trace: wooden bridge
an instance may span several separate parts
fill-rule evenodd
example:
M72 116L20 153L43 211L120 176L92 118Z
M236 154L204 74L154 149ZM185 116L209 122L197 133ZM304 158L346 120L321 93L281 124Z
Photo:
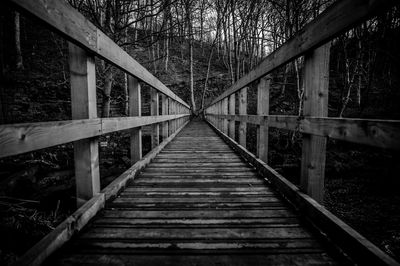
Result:
M391 149L400 149L400 122L391 120L344 119L327 117L329 62L329 42L337 35L393 5L394 1L364 0L338 1L323 13L210 104L204 112L205 121L195 118L189 121L190 107L78 12L62 1L27 0L7 0L20 10L37 18L70 41L69 52L73 121L64 121L0 125L0 157L11 156L69 142L74 142L75 174L79 209L25 254L16 264L21 265L194 265L329 265L341 264L398 265L398 263L320 205L323 193L326 138L331 138ZM269 72L302 55L305 55L305 97L303 117L269 115ZM129 74L129 117L99 118L96 112L95 56L107 61ZM299 189L267 165L269 127L301 131L303 138L301 184ZM121 130L129 130L131 134L131 153L132 167L101 191L98 161L98 136ZM254 82L258 87L257 115L247 115L247 87ZM247 123L258 125L257 154L250 153L246 148ZM152 97L150 116L141 116L141 82L149 85ZM152 151L142 158L141 126L152 125ZM239 129L234 128L239 121Z

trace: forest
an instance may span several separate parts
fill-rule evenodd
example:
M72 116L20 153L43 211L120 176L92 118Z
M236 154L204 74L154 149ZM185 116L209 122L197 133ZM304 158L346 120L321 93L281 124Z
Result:
M201 117L211 102L262 62L265 58L299 33L308 24L336 2L332 0L60 0L68 3L177 95L191 106L191 117ZM1 1L0 6L0 126L9 124L71 120L70 72L68 62L68 41L37 19L7 1ZM328 117L399 120L400 115L400 6L397 2L387 10L377 14L336 36L330 43ZM12 264L37 242L76 210L73 143L68 143L0 159L0 265ZM328 139L326 152L325 193L322 205L355 229L393 258L400 260L400 199L398 174L400 170L398 151ZM271 81L269 114L303 116L305 54L269 73ZM100 118L129 117L128 74L109 62L96 57L96 79L97 113ZM269 134L268 164L297 186L300 181L302 133L295 131L271 128ZM105 187L130 167L129 132L120 131L99 136L99 160L101 188ZM257 114L257 86L251 83L248 87L248 115ZM247 124L247 150L256 154L257 127ZM149 86L143 83L141 112L144 117L151 114ZM143 126L142 131L143 156L151 151L151 126Z

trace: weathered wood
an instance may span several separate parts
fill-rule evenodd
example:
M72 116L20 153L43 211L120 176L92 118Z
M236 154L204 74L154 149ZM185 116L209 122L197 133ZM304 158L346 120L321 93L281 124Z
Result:
M315 117L306 117L300 121L299 128L300 132L310 134L321 136L325 136L334 139L384 148L389 149L400 150L400 121L396 120L385 120L363 119L358 119Z
M154 89L150 89L151 98L150 109L150 115L153 116L158 116L159 114L159 97L158 92ZM152 125L151 140L151 147L152 149L159 145L159 124L154 124Z
M85 225L96 215L98 211L104 208L105 201L116 196L119 191L126 186L127 182L135 177L139 171L147 165L180 131L185 125L176 132L165 140L155 149L154 149L120 176L116 179L99 193L88 201L74 213L59 225L50 233L29 250L17 261L16 265L40 265L53 253L60 248L76 234L80 232Z
M356 24L379 12L383 11L396 3L396 1L386 1L374 0L370 1L358 0L349 1L344 0L337 1L328 8L317 17L309 23L292 38L268 56L255 68L241 78L227 90L211 102L211 105L230 95L271 72L277 68L331 40L339 34L351 28Z
M168 99L163 93L161 96L162 114L163 115L168 115ZM168 122L163 122L161 128L161 135L163 139L163 140L167 138L168 138Z
M69 64L70 74L71 96L71 101L72 119L92 119L97 118L96 91L96 74L94 57L90 56L81 48L69 42ZM90 199L100 191L99 157L98 144L97 138L92 138L88 139L84 139L74 142L74 160L75 172L77 205L80 206Z
M106 118L101 119L102 125L102 134L105 134L117 131L124 130L136 127L142 127L148 125L150 125L167 121L173 121L179 118L185 116L189 116L186 114L181 115L175 115L157 116L153 116L131 117Z
M257 115L269 115L269 100L270 80L269 76L264 78L260 79L259 83L257 87L258 92L257 99ZM264 123L257 127L257 156L262 160L268 164L268 123Z
M129 116L135 117L141 117L141 88L140 84L137 79L129 75L128 78L128 82L129 104ZM131 163L134 164L142 158L142 132L140 127L131 129L130 136L130 147Z
M134 254L164 254L166 262L185 260L184 254L202 254L208 256L224 253L229 258L238 254L264 253L264 260L259 261L260 266L268 261L265 254L280 254L287 258L286 264L293 264L298 257L286 257L293 252L300 256L309 255L310 260L320 253L324 253L326 257L321 263L333 263L334 261L310 231L300 223L298 215L290 210L286 204L272 192L267 183L258 177L252 168L242 163L231 163L231 158L237 157L215 134L204 122L192 122L137 176L119 196L113 200L87 230L75 239L64 252L59 252L56 261L61 257L71 258L77 252L84 254L98 252L106 256ZM218 156L223 155L220 159L221 163L216 163L212 160L207 164L200 163L206 158L213 158L219 152ZM155 162L161 158L176 159L173 164ZM145 265L158 265L160 260L148 260ZM130 263L138 263L137 258L133 256ZM242 264L253 264L246 258ZM187 158L195 161L187 165ZM211 265L207 262L195 265ZM173 256L179 254L179 259ZM102 264L102 259L96 264Z
M247 114L247 86L239 91L239 113L240 115L244 115ZM246 122L245 122L240 122L239 127L239 143L244 147L246 147L247 124Z
M270 167L264 162L256 157L236 142L210 124L219 135L238 153L247 161L253 165L258 171L262 175L267 178L270 183L304 215L310 218L314 226L316 226L318 231L323 232L353 260L360 264L371 265L400 265L396 261L341 220L330 212L309 196L302 192L294 185Z
M226 98L221 101L221 105L222 111L221 109L221 114L226 115L228 114L228 98ZM226 134L228 134L228 120L224 118L223 120L222 118L222 131Z
M326 44L305 55L304 90L304 100L303 117L313 116L326 117L328 114L328 98L329 76L329 66L330 44ZM307 134L303 134L302 141L302 152L301 169L300 188L318 202L323 202L324 192L325 161L326 157L326 137Z
M5 125L0 125L0 158L19 154L70 142L82 139L95 137L100 135L134 128L172 120L178 117L188 117L188 114L181 115L172 115L153 117L152 116L140 117L101 118L66 121L44 122L32 123L28 123Z
M106 201L108 200L116 195L120 192L120 190L124 188L128 182L136 176L139 171L151 162L174 138L186 125L189 122L187 122L174 133L164 140L154 149L153 149L126 171L119 177L112 182L104 189L101 192L105 194Z
M42 21L48 26L54 29L69 40L79 45L92 53L108 61L124 71L131 75L184 105L184 106L189 107L185 102L170 90L160 81L146 69L135 60L126 52L95 26L81 14L67 3L63 1L50 1L34 0L30 1L18 0L8 0L16 5L25 12L30 14L36 17Z
M298 130L302 133L324 136L334 139L389 149L400 150L400 140L398 137L400 134L400 120L394 120L361 119L349 118L312 117L300 118L297 116L271 115L266 116L248 115L222 115L220 116L231 121L240 121L253 124L260 125L267 123L269 127L291 130ZM208 113L207 115L211 120L215 115Z
M229 97L229 115L235 115L235 94L231 94ZM229 136L233 139L235 139L236 138L235 133L235 121L231 119L232 120L228 120L229 122Z

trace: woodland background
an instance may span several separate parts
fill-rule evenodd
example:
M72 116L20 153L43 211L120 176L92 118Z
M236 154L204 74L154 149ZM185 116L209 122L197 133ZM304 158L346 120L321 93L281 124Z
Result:
M306 24L335 1L329 0L260 0L256 1L212 0L70 0L69 3L83 14L172 90L198 111L300 30ZM2 1L0 15L0 124L62 120L71 119L67 42L34 19L19 13ZM392 119L400 119L400 5L340 35L332 41L330 65L329 116ZM0 160L0 264L7 264L13 261L76 209L74 196L75 192L72 143ZM329 139L327 153L325 206L392 256L400 259L400 198L399 188L400 156L393 151L336 141ZM299 58L272 73L270 114L302 115L303 89L302 84L303 58ZM119 70L101 60L97 60L98 114L102 117L123 116L127 114L127 77ZM301 138L299 133L282 130L270 129L269 164L297 185L300 171ZM100 137L100 157L102 186L106 185L129 167L129 136L125 131ZM250 85L248 114L256 114L256 88ZM247 139L249 151L255 151L256 127L249 125ZM149 115L149 94L144 85L142 115ZM146 127L143 136L144 154L150 150Z

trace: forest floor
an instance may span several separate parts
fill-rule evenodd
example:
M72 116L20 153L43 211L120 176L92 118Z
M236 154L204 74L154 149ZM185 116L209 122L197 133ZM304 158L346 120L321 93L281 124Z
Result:
M0 265L9 265L75 210L75 190L72 143L0 160L0 252ZM400 195L398 191L400 181L398 177L400 156L392 152L334 141L328 141L324 205L333 213L348 223L389 254L400 260ZM5 83L6 95L10 109L9 123L60 120L70 119L70 106L66 44L57 37L41 29L37 24L24 21L23 26L32 28L23 32L23 50L25 70L17 72L10 69ZM269 164L297 185L299 179L301 151L301 139L284 131L270 129L270 137ZM128 135L125 131L100 137L100 173L103 188L129 167ZM156 75L184 100L188 99L187 81L189 76L184 44L176 44L172 51L168 70L162 70L163 64L157 65ZM210 75L212 77L206 97L211 99L225 90L230 82L222 58L215 58ZM194 50L195 66L195 98L200 99L204 83L204 77L207 70L207 56L209 51L197 45ZM282 114L293 112L296 90L288 88L287 92L282 96L278 87L271 92L271 109ZM130 53L151 71L153 70L145 48L137 47ZM112 95L114 103L118 105L122 90L120 84L121 76L117 74L115 88ZM254 151L255 141L255 128L249 125L248 142L250 151ZM150 137L143 136L144 154L150 150ZM52 62L47 58L60 58Z

